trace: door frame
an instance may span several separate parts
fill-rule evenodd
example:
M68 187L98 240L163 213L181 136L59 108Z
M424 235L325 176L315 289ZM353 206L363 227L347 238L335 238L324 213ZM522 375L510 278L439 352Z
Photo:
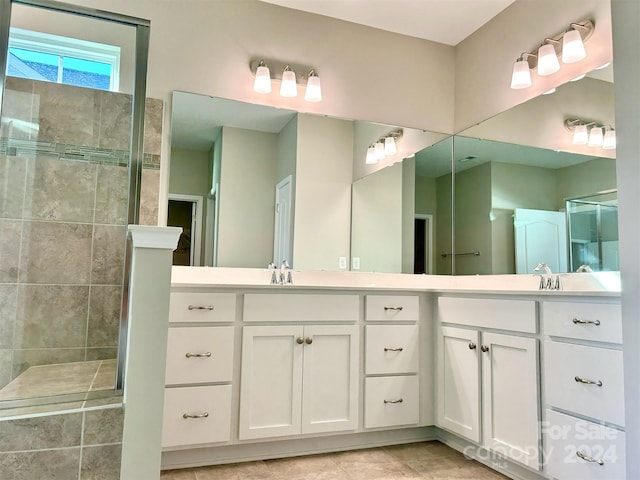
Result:
M419 219L426 220L425 245L427 249L428 255L428 263L427 274L433 274L434 266L433 238L433 233L434 227L432 214L414 214L414 220ZM415 245L414 248L415 251Z
M292 235L293 213L292 209L293 195L293 179L292 175L288 175L276 184L275 189L274 220L274 236L273 261L278 267L282 260L286 259L291 267L293 267L292 242ZM281 213L278 209L281 198L281 193L285 185L289 185L289 195L287 204L288 208L286 213L287 217L286 231L282 231L279 227L281 222ZM286 255L278 255L284 259L276 258L281 246L285 249ZM285 238L281 238L281 234L285 234Z
M202 225L203 221L203 196L199 196L186 194L180 194L168 193L168 200L187 202L195 204L196 208L195 217L195 231L192 232L190 257L192 266L198 266L201 262Z

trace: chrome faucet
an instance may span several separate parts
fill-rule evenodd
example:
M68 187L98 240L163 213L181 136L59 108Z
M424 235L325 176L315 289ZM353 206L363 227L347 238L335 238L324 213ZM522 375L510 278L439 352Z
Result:
M292 274L290 268L290 266L287 260L283 260L280 267L279 284L282 285L289 285L293 284L292 278Z
M554 278L551 270L546 263L539 263L534 269L535 272L539 272L542 270L544 271L544 275L540 274L540 279L539 290L562 290L562 286L560 276L560 274L556 275Z
M585 264L582 264L576 269L576 273L588 272L592 272L592 270L590 266Z

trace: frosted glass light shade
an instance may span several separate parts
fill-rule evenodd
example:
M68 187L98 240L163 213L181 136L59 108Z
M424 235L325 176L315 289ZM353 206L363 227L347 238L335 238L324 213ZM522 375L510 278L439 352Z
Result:
M538 62L537 71L538 75L543 76L547 76L557 72L560 68L559 62L555 50L554 46L551 44L544 44L539 48L538 53Z
M270 71L267 66L260 66L256 68L256 72L253 89L256 93L260 93L265 94L271 93L271 86Z
M601 147L603 144L603 132L602 128L598 127L594 127L590 129L588 142L588 146L593 147Z
M369 146L367 150L366 159L366 164L375 164L378 162L378 158L377 158L375 153L375 149L373 146Z
M616 147L616 135L614 130L608 129L604 135L603 143L602 148L605 149L615 149Z
M385 150L384 145L382 142L378 141L375 145L375 155L377 160L381 160L385 158Z
M562 58L562 63L574 63L586 58L586 53L580 33L578 30L569 30L563 35Z
M289 98L297 96L297 86L295 74L296 73L291 70L284 69L286 70L283 73L280 91L280 95L284 97L289 97Z
M524 60L517 60L514 65L512 74L511 87L513 89L522 89L527 88L531 86L531 76L528 61Z
M397 148L395 140L393 137L386 137L384 143L385 155L389 156L391 155L395 155L397 152Z
M574 128L572 143L576 145L583 145L587 144L588 140L588 134L586 125L576 125Z
M315 74L311 74L308 78L307 83L305 95L305 100L311 102L319 102L322 100L321 85L319 77Z

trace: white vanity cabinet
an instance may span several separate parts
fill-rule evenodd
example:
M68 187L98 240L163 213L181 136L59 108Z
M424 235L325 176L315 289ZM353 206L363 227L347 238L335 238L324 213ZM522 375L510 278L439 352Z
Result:
M173 448L230 441L231 435L231 408L234 353L234 328L231 324L235 321L236 309L236 295L231 293L217 293L199 290L179 290L171 292L165 379L165 394L162 442L163 448Z
M545 426L543 439L546 456L546 472L550 477L560 480L578 479L625 479L624 400L621 312L619 302L593 301L543 301L541 310L545 340L543 347L544 369Z
M394 427L417 424L420 420L420 393L418 372L420 368L419 331L419 297L415 295L365 295L365 377L364 428Z
M281 322L285 325L252 325L243 327L239 424L239 439L244 440L293 435L355 430L358 426L359 382L360 355L359 346L359 328L356 324L343 325L291 324L297 321L330 322L350 320L354 321L358 318L359 300L357 295L246 294L244 322Z
M438 297L437 371L436 378L437 400L437 425L508 458L524 464L533 469L539 469L539 393L538 340L530 335L537 332L536 302L531 300L496 299L456 297Z

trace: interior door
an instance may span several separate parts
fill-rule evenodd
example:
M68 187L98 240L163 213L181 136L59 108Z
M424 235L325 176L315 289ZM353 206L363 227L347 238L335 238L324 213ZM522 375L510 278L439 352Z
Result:
M284 259L293 267L293 261L291 253L292 227L292 177L291 175L280 181L276 186L275 213L274 238L274 256L273 261L278 267Z
M514 233L515 241L516 273L532 273L537 264L546 263L553 272L568 272L567 257L567 230L566 217L564 212L515 208L514 216Z

